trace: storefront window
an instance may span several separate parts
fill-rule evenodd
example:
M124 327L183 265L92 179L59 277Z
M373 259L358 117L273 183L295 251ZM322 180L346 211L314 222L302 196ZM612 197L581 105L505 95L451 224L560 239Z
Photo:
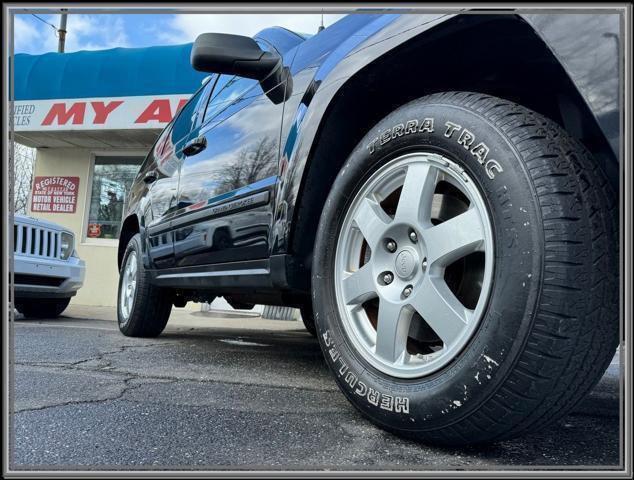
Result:
M101 238L118 239L119 231L125 204L133 181L143 161L143 157L131 157L117 156L111 157L101 156L95 158L87 230L86 234L88 238Z

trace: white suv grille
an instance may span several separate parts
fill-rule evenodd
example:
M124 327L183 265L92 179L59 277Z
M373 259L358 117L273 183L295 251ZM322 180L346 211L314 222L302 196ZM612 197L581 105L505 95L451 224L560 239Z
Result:
M31 225L18 223L14 225L14 253L19 255L50 258L61 258L61 232Z

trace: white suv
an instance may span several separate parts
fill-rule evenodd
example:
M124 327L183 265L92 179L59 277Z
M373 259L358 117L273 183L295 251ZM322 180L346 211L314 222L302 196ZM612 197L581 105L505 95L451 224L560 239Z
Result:
M74 246L74 234L63 227L51 222L21 215L15 215L13 231L14 237L13 251L14 255L14 302L16 310L28 317L51 318L60 315L68 305L71 298L83 284L85 273L85 262L78 258Z

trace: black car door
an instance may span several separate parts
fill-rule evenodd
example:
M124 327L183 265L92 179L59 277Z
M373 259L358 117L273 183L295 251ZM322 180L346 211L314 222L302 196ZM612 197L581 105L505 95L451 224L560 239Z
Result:
M150 258L157 268L165 268L173 265L174 261L173 233L170 219L179 208L178 201L178 191L179 173L183 158L183 148L193 126L196 122L199 103L206 101L206 95L210 90L211 86L207 84L198 90L178 113L176 117L160 136L152 151L153 161L148 164L147 171L142 171L140 175L152 182L149 188L148 196L150 200L146 217L146 224L147 238Z
M174 244L176 265L185 266L264 258L269 254L268 239L272 221L272 201L277 175L279 144L284 95L278 95L285 87L283 82L265 91L257 80L222 74L218 79L205 109L188 138L188 145L197 146L184 158L181 168L178 198L180 209L173 220L175 240Z

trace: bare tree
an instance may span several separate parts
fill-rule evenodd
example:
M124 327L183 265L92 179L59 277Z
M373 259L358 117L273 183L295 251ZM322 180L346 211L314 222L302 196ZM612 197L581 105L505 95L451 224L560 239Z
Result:
M29 196L31 191L35 161L35 149L14 142L13 161L13 175L12 190L13 198L14 212L19 213L26 214Z
M231 191L252 183L272 175L275 170L276 164L276 151L277 145L275 141L267 137L263 137L258 141L243 148L238 154L235 161L228 163L226 167L219 172L218 177L221 186L220 191Z

